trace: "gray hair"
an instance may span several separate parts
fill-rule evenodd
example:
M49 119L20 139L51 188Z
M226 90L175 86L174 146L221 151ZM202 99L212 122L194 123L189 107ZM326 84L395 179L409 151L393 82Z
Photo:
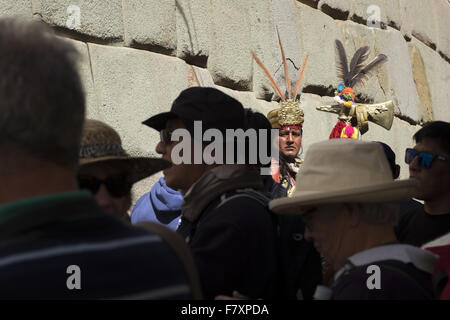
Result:
M0 19L0 148L18 148L45 160L62 165L76 165L78 161L78 152L81 136L81 131L85 115L85 104L83 88L75 64L78 54L75 48L67 41L58 38L52 33L51 29L41 22L26 22L12 18Z

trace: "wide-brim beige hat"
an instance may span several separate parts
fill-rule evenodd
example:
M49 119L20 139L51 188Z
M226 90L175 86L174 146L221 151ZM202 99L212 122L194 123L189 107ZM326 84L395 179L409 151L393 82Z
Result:
M130 169L130 174L129 179L132 184L162 170L171 166L170 162L160 158L131 156L123 149L121 139L118 133L110 126L98 120L87 119L84 124L82 138L79 155L79 162L80 166L101 162L120 163L127 165Z
M273 200L269 203L269 208L277 213L286 214L303 214L305 208L322 204L343 203L370 203L395 201L413 197L417 186L417 181L412 179L400 180L393 180L391 171L382 146L375 142L368 142L351 139L333 139L317 143L310 146L296 179L296 192L289 198L281 198Z

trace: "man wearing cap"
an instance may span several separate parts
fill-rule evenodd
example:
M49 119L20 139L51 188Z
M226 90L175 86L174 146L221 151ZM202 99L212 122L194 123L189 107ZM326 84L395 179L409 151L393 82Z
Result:
M409 197L414 193L416 181L411 179L393 181L391 172L382 147L378 143L353 140L334 139L311 145L306 156L301 171L297 177L296 190L292 197L272 200L269 206L276 213L301 215L306 225L306 238L313 241L314 245L335 272L333 284L330 291L316 290L316 299L433 299L431 276L437 257L427 251L405 244L398 244L393 229L399 200ZM348 184L336 184L345 172L357 177Z
M77 51L70 43L56 37L43 22L26 22L8 18L0 20L0 67L2 74L0 91L0 193L0 299L191 299L200 297L199 290L194 295L195 273L186 270L189 252L182 240L176 251L161 234L136 228L102 211L90 192L78 190L76 175L78 168L80 140L85 114L85 103L81 80L76 70ZM84 149L84 158L123 159L128 157L120 149L120 139L116 135L114 142L100 152L97 139ZM166 161L153 158L146 161L148 175L169 166ZM111 188L110 181L97 181L99 185L118 191L117 186Z
M184 202L182 206L182 222L177 231L184 236L192 251L199 273L205 298L211 299L220 294L231 295L234 289L251 298L266 298L271 296L276 266L272 221L266 206L266 199L257 200L259 192L263 187L259 167L243 164L236 164L236 157L231 157L233 163L223 161L230 152L227 145L234 149L233 141L226 139L226 129L246 129L244 109L240 102L218 90L213 88L192 87L182 91L173 103L170 111L153 116L143 123L161 132L161 140L156 147L156 151L165 159L173 163L172 167L163 171L167 186L181 191L184 196ZM223 154L213 162L207 162L202 155L209 142L201 138L207 129L214 129L223 136ZM177 128L188 135L183 135L181 141L176 141ZM177 159L180 153L184 156L190 151L191 157L186 161ZM193 148L180 150L181 143Z

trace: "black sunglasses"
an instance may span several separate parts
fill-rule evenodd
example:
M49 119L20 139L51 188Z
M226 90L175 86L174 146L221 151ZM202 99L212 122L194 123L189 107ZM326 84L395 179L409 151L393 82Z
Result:
M99 191L101 184L105 185L106 189L107 189L111 196L116 197L116 198L125 196L131 192L132 184L128 180L126 175L117 176L108 178L104 180L101 180L91 176L78 176L78 183L80 189L86 189L90 191L95 195Z
M433 161L436 159L444 161L450 162L450 159L442 156L433 154L426 152L417 152L416 150L409 148L407 148L405 154L405 161L408 165L409 164L413 161L416 156L418 156L418 163L420 167L425 168L430 168Z
M168 145L170 145L172 143L171 138L172 136L172 132L167 129L162 129L160 132L160 140L163 144Z

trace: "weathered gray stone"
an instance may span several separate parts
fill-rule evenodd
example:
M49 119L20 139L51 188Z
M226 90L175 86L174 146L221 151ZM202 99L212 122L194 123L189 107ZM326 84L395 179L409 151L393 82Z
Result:
M279 46L276 36L276 26L273 13L274 9L271 1L261 1L255 4L253 0L251 9L250 7L249 15L251 39L250 47L273 75L281 62L281 58ZM252 71L252 89L255 93L257 98L264 99L268 99L273 96L275 91L261 69L251 57ZM286 47L289 39L283 29L281 30L283 43ZM245 51L241 55L251 56L250 51Z
M344 22L334 20L325 14L306 5L299 4L297 11L297 19L299 22L299 35L302 49L300 67L307 53L309 53L309 59L305 71L303 82L305 88L312 86L315 87L320 87L325 90L330 87L336 88L341 81L337 76L335 54L335 39L343 40L342 26ZM350 48L346 50L350 53ZM324 92L317 92L322 94Z
M210 40L212 19L211 12L211 0L198 0L194 1L186 0L175 0L176 12L176 21L177 57L187 61L189 63L205 67L210 50Z
M408 36L413 36L415 37L427 45L435 48L437 41L437 33L436 14L433 3L420 0L400 0L400 6L402 23L401 28L402 33Z
M250 23L252 43L252 49L273 76L277 84L284 93L287 92L281 52L277 34L278 29L283 46L287 61L291 87L294 88L301 63L301 58L302 49L300 45L298 27L296 20L296 3L289 0L283 0L281 1L269 1L263 2L253 1L247 2L252 5L248 7ZM258 98L267 99L271 97L278 100L278 95L259 66L253 60L253 90Z
M183 89L188 86L187 65L180 59L150 52L127 48L120 48L88 44L91 59L94 85L99 103L98 118L112 125L122 137L124 146L152 153L160 137L157 132L141 124L141 122L155 114L169 110L173 101Z
M433 118L430 120L441 120L450 122L450 108L449 110L450 92L448 89L450 81L450 64L443 60L438 53L432 50L419 41L413 38L409 44L410 52L417 50L418 53L423 60L423 62L425 73L425 79L420 79L422 82L427 81L427 83L419 83L423 86L428 89L431 97L432 107L432 114ZM425 89L421 87L423 91Z
M122 4L122 0L111 0L107 2L100 0L41 0L40 7L41 12L38 12L44 21L52 25L63 28L70 29L79 33L104 40L113 41L119 41L123 39Z
M272 48L275 52L277 70L274 75L275 80L283 92L287 92L284 69L282 62L282 58L278 38L275 32L276 31L275 27L279 30L280 38L281 39L288 64L288 71L292 90L294 90L297 78L298 78L305 53L300 39L299 28L297 21L297 6L293 1L287 0L283 0L281 1L272 1L273 11L273 22L275 26L269 34L273 36L272 43L276 44ZM260 36L258 40L263 41Z
M73 44L80 54L77 66L83 86L85 94L86 108L86 118L98 118L98 106L96 94L94 86L93 79L90 62L90 58L87 44L83 42L65 38L61 38Z
M0 0L0 17L19 16L29 18L33 17L32 16L32 1L30 0L19 0L15 1L7 0Z
M175 1L171 0L136 0L132 1L123 1L124 36L125 44L131 46L143 46L152 51L159 51L171 54L176 50L177 41L176 36L176 10Z
M251 49L250 42L250 28L246 2L238 0L223 1L219 0L212 0L212 19L215 23L211 26L212 30L210 54L208 60L208 67L213 79L216 84L240 90L251 90L252 70L251 57L248 53Z
M388 56L389 62L383 67L385 72L379 74L378 79L386 97L393 100L396 106L396 113L406 116L417 122L421 122L427 118L427 116L423 109L419 107L420 102L413 79L414 79L411 67L411 63L407 44L400 32L389 27L388 29L379 31L375 29L375 45L374 50L378 53L382 53Z
M350 17L350 12L351 14L352 8L351 3L348 1L330 0L320 0L318 4L318 8L326 14L332 17L333 19L346 20Z
M304 111L305 119L303 126L303 134L302 141L303 153L302 157L304 157L310 145L314 143L329 139L329 136L334 126L338 120L338 115L330 113L315 110L317 106L325 105L330 103L330 98L320 96L312 94L303 94L301 97L301 106Z
M437 50L443 53L446 57L450 64L450 39L449 35L450 25L450 3L444 1L436 0L432 0L432 2L435 14L435 20L437 27Z
M349 19L361 24L366 25L369 27L374 27L378 28L384 25L385 27L388 23L386 5L389 0L356 0L350 1L328 0L321 0L318 7L324 12L330 15L334 18L343 19L347 14ZM375 22L380 22L373 25L372 21ZM367 24L368 20L370 24Z

